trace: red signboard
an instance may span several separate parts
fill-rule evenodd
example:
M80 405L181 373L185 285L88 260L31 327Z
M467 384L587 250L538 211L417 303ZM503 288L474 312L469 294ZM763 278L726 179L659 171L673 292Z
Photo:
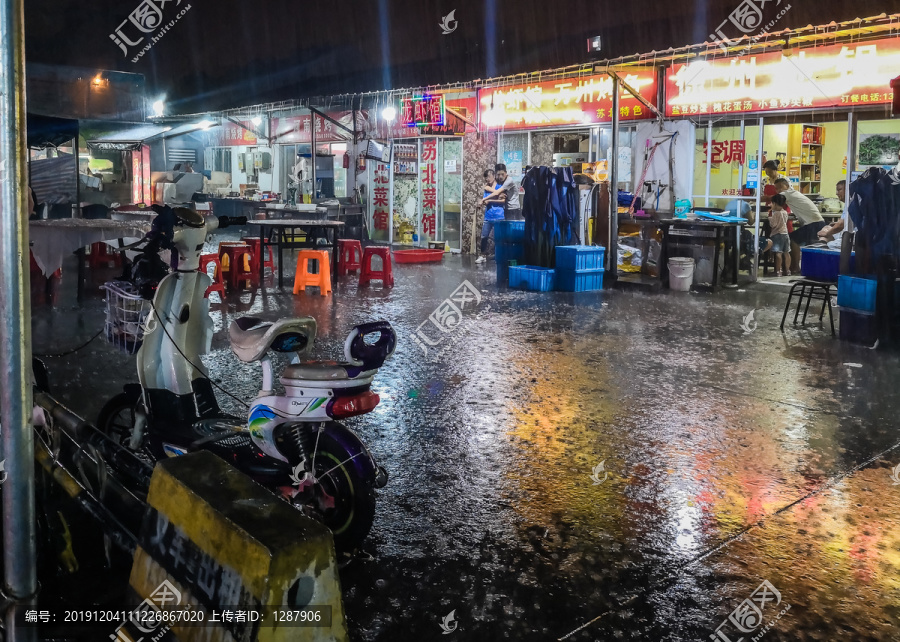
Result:
M225 120L220 127L216 128L210 132L210 144L216 146L233 146L256 145L258 141L257 137L251 130L258 130L258 127L254 127L250 121L242 121L243 127L235 123Z
M474 114L476 106L476 99L473 93L463 97L445 98L445 125L438 125L408 126L402 123L402 113L394 121L388 122L383 119L380 112L371 111L366 114L365 130L371 138L379 139L406 138L426 136L461 135L468 129L475 131L473 127L467 127L466 123L452 114L450 109L471 119Z
M436 231L437 187L437 169L438 147L436 138L428 138L422 141L421 170L422 208L422 233L430 239L434 238Z
M389 191L390 181L389 174L390 168L388 164L382 163L376 163L373 180L374 184L372 191L373 215L373 225L375 230L388 230L390 223L390 198Z
M583 125L612 122L612 78L606 74L484 89L480 93L480 127L494 129L521 129L559 125ZM657 72L651 68L636 68L628 73L619 74L621 78L651 104L657 106ZM636 120L653 118L653 113L629 92L623 88L620 92L619 115L621 120Z
M734 162L744 166L746 159L746 140L738 140L720 141L712 140L713 147L710 155L707 141L703 142L704 148L703 152L704 158L703 163L707 162L707 157L711 156L710 160L712 164L718 164L723 163L730 164Z
M403 98L401 102L401 123L409 127L440 126L445 123L445 112L444 97L440 95L427 96Z
M284 118L273 118L271 122L272 132L272 143L279 144L312 143L312 114L305 114ZM316 135L316 142L340 142L348 140L352 137L346 130L336 126L330 121L317 115L315 119ZM327 114L333 119L348 129L353 131L353 111L341 111Z
M711 60L700 60L668 67L666 82L666 116L779 111L783 110L827 108L890 104L894 98L890 83L900 65L900 37L841 45L830 45L791 52L778 52Z
M147 145L143 145L140 150L131 152L132 158L132 202L136 204L152 205L151 186L150 157L150 147Z

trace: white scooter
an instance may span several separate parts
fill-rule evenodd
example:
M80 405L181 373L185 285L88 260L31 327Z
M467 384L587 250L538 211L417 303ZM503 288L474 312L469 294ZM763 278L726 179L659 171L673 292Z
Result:
M262 389L250 405L247 421L223 414L218 405L209 376L199 357L210 349L213 327L205 292L212 279L198 271L200 254L208 235L216 229L247 220L218 217L183 208L161 208L132 271L132 278L144 298L153 300L137 360L139 384L131 384L105 405L98 418L97 427L124 446L157 460L201 449L211 451L326 524L332 530L337 550L350 551L358 547L371 528L375 505L375 489L385 486L387 475L355 433L335 421L372 411L380 400L369 388L378 370L395 349L397 338L389 322L380 322L356 326L344 342L344 363L300 361L310 353L316 334L316 321L310 317L279 320L273 323L249 317L235 319L229 329L232 351L244 362L261 362ZM276 395L270 351L295 354L293 362L282 371L280 381L286 393ZM165 248L178 255L170 272L157 254Z

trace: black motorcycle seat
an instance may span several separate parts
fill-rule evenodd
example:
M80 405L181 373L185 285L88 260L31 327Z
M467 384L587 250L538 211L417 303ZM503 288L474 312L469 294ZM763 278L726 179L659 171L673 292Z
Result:
M230 325L229 334L232 350L241 361L248 363L262 359L271 347L283 352L292 351L299 354L309 349L315 340L316 332L316 321L311 317L281 319L275 322L266 322L256 317L242 317L234 320Z

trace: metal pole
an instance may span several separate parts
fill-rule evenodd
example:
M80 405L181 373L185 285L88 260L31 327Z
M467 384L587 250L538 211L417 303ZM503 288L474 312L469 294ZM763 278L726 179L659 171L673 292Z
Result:
M23 0L0 0L0 160L0 264L3 268L0 272L0 359L5 366L0 373L0 440L7 477L3 485L4 594L19 602L32 599L37 590L34 475L34 454L32 425L30 283L29 269L26 264L29 254L27 219L25 73ZM34 639L34 629L22 631L16 629L12 621L15 605L7 613L7 640Z
M848 114L848 137L847 160L847 166L845 178L845 195L844 208L848 208L850 195L850 184L852 181L852 175L855 170L857 160L856 156L857 142L857 120L853 111ZM855 230L853 223L848 214L845 224L846 231L851 232Z
M758 280L759 242L761 207L761 197L763 189L762 178L763 174L762 163L762 159L764 140L764 118L760 117L758 123L759 131L758 138L757 161L757 183L755 208L756 208L754 239L754 252L750 279L753 283Z
M617 280L617 271L618 208L618 153L619 131L619 78L615 75L611 75L612 83L612 116L611 147L608 160L609 174L609 243L608 247L609 261L608 277L613 281Z
M711 169L711 160L713 147L713 143L712 120L710 119L707 124L707 148L706 177L705 200L704 205L708 207L710 203Z
M316 180L317 182L316 171L317 152L316 147L316 113L312 111L310 112L311 118L311 177L312 181L311 192L311 202L316 202L317 197L317 193Z

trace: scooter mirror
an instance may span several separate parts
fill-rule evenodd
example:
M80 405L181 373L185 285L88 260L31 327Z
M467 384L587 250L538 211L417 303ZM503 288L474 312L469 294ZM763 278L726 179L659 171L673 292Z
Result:
M193 210L186 208L180 207L174 209L175 216L179 222L189 227L196 228L203 228L206 224L205 220L201 214Z

